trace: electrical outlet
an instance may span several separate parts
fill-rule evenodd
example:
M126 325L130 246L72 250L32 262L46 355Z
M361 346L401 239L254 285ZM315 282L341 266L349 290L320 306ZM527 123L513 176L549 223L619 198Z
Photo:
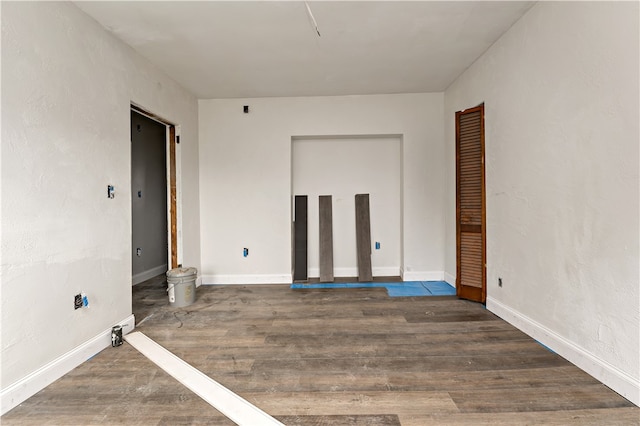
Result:
M249 249L248 248L244 248L243 251L243 257L248 257L249 253Z
M502 279L500 276L498 279L498 286L501 287L503 286Z
M76 309L76 310L83 307L83 301L82 294L78 294L74 296L74 309Z
M140 257L142 254L142 250L141 248L137 248L136 251L136 256Z

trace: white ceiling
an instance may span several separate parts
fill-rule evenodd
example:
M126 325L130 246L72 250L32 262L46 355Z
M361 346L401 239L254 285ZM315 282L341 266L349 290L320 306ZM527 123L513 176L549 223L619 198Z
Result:
M317 35L304 1L124 1L77 1L76 5L199 98L222 98L439 92L444 90L515 22L532 6L534 2L486 1L410 1L308 1L321 36Z

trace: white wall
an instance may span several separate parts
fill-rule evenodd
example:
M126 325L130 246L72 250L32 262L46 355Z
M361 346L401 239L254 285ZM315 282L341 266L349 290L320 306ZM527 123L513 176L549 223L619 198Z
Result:
M46 2L2 2L2 292L1 297L2 343L2 412L33 391L75 365L78 354L87 356L87 341L95 348L110 343L106 330L131 315L131 256L130 143L130 101L180 125L182 130L181 157L184 211L184 262L199 267L199 239L197 102L193 97L70 3ZM82 291L89 297L90 309L73 310L73 295ZM107 184L115 185L115 199L107 199Z
M335 277L358 277L355 217L355 194L369 194L371 242L371 262L374 276L399 276L401 265L401 178L402 174L401 159L401 137L368 137L364 136L355 138L336 137L328 139L307 138L293 140L292 165L293 195L308 195L308 268L310 277L319 277L319 195L332 195L333 259ZM380 249L375 250L375 242L380 242Z
M488 308L514 323L631 400L640 403L639 284L639 84L639 11L637 2L539 2L445 92L445 133L447 149L447 272L455 276L455 145L454 112L485 102L486 146ZM503 288L497 286L498 276L503 278Z
M401 135L403 142L403 259L404 279L442 279L444 267L444 183L445 173L442 116L443 94L409 94L363 96L211 100L199 100L202 249L203 283L291 282L291 137L315 136ZM251 251L247 258L242 257L243 246ZM250 113L244 115L242 105L250 105Z

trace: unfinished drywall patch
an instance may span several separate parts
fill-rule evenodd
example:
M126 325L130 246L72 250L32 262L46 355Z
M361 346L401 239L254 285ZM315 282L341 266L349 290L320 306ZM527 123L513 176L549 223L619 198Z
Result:
M401 158L401 136L380 136L292 138L292 177L293 195L308 195L308 256L310 277L319 277L319 233L318 196L323 195L332 195L333 206L334 275L340 277L358 276L356 251L355 208L354 198L356 194L369 194L372 244L371 258L374 276L399 276L401 265L401 177L402 173ZM375 249L375 242L379 243L379 249Z

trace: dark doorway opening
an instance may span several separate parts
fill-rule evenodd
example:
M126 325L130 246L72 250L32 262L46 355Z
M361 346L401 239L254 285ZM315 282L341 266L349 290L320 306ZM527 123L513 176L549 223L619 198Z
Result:
M163 274L170 268L168 255L167 180L167 126L132 110L131 115L131 198L132 220L132 283L137 284L155 276Z

